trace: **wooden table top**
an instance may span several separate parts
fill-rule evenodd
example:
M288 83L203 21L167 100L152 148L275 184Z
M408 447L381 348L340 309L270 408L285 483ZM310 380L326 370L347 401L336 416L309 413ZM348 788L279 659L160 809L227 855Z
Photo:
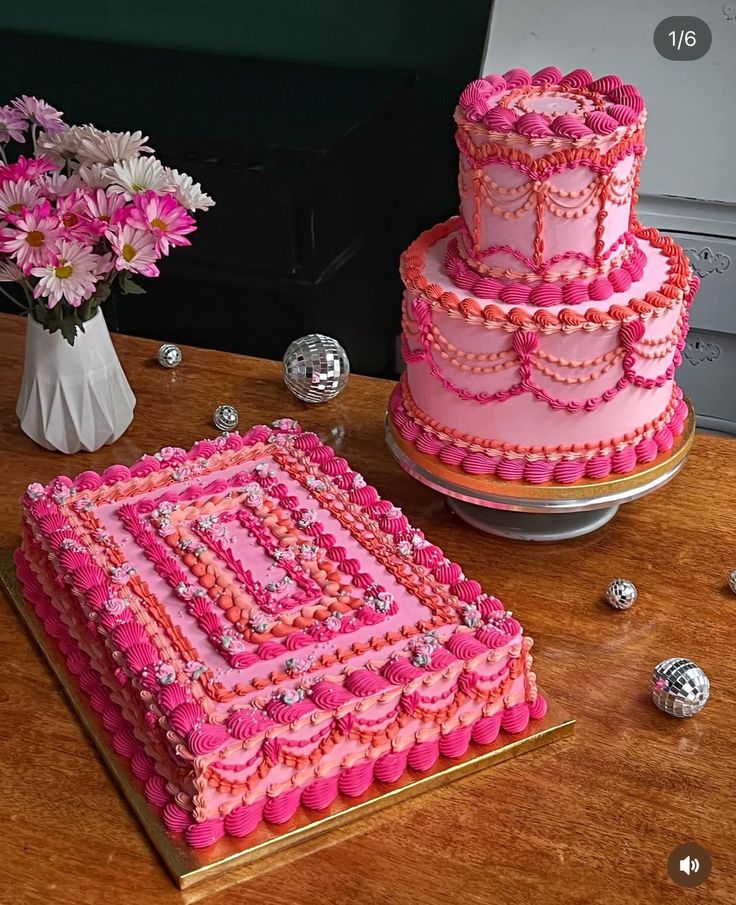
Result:
M20 432L14 412L22 364L24 322L7 314L0 317L0 548L15 546L19 537L18 499L28 482L132 460L165 444L184 446L215 432L210 419L215 405L226 400L238 406L242 427L289 415L329 440L418 527L512 609L535 640L535 665L541 687L578 720L574 736L467 778L183 893L177 891L102 765L6 599L0 594L0 768L1 774L0 903L155 905L192 901L302 905L310 903L439 903L516 903L681 902L733 903L736 893L736 746L734 742L736 603L725 582L736 561L736 442L698 434L688 463L672 485L624 508L608 526L585 538L554 545L525 544L481 535L450 514L442 498L402 473L383 442L383 416L392 383L353 375L343 395L329 404L310 408L290 397L276 363L185 347L182 366L165 372L154 361L156 342L121 336L114 340L138 400L134 425L114 446L68 458L40 449ZM689 721L661 715L647 698L649 671L660 659L676 655L690 656L707 671L713 688L705 711ZM675 845L696 840L712 853L713 873L704 886L683 893L667 877L667 857ZM612 611L601 598L610 578L629 576L639 588L639 601L629 612Z

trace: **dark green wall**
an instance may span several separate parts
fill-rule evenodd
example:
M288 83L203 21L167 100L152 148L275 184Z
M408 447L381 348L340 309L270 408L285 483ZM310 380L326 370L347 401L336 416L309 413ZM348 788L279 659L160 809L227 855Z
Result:
M415 69L430 72L458 83L476 72L481 57L490 5L489 0L321 0L244 0L240 2L210 2L199 0L36 0L26 3L4 3L0 11L0 28L33 33L106 40L113 42L219 52L274 59L356 66L372 66Z

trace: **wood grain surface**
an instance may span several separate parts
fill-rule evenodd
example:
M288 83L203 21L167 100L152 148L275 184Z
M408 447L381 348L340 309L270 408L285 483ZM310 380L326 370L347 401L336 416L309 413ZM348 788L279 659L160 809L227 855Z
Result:
M353 376L342 396L325 406L309 407L294 400L283 385L277 363L184 347L184 364L170 372L155 364L156 342L120 336L113 338L138 400L134 424L120 441L95 453L66 457L40 449L20 432L14 410L22 366L24 323L21 318L0 315L0 547L13 547L19 540L18 498L28 482L132 460L165 444L184 446L215 432L210 415L220 401L238 406L242 426L292 416L327 440L485 588L501 597L535 639L535 664L541 686L578 720L574 737L516 759L183 893L176 890L96 755L6 599L0 594L0 904L147 905L185 902L319 905L454 905L458 903L731 903L736 901L736 741L734 718L736 674L736 597L727 590L727 575L736 565L736 442L698 434L689 462L670 486L622 509L612 523L588 537L555 545L533 545L482 536L455 518L440 497L402 473L383 442L383 419L391 382ZM690 656L710 674L713 695L703 712L691 720L676 720L658 712L646 695L650 670L660 659L676 655ZM683 891L667 877L667 857L676 844L694 840L711 852L714 872L703 887ZM639 602L628 612L611 611L601 596L610 578L629 576L639 587Z

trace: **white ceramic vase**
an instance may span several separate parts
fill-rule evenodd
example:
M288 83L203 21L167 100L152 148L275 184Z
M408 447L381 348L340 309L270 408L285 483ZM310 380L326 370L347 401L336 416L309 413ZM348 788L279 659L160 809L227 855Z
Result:
M66 341L59 330L49 334L44 327L29 315L27 325L24 371L16 411L23 431L41 446L69 454L82 450L93 451L118 439L130 425L136 401L115 351L103 314L99 310L77 333L73 347Z

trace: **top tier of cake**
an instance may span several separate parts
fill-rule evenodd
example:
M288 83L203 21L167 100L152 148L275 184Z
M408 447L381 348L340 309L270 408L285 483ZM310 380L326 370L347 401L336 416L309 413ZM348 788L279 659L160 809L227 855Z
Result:
M596 297L595 279L609 282L615 292L640 278L645 261L633 234L639 168L646 149L644 140L645 106L638 89L612 74L595 80L590 72L579 68L564 76L556 67L548 67L533 75L521 68L474 81L463 91L455 114L460 160L459 186L462 220L460 235L447 251L446 270L457 286L497 297L501 286L520 284L524 302L533 290L532 304L558 304L561 284L574 282L578 288L567 293L572 304L577 293L586 302ZM610 294L609 285L599 291Z

